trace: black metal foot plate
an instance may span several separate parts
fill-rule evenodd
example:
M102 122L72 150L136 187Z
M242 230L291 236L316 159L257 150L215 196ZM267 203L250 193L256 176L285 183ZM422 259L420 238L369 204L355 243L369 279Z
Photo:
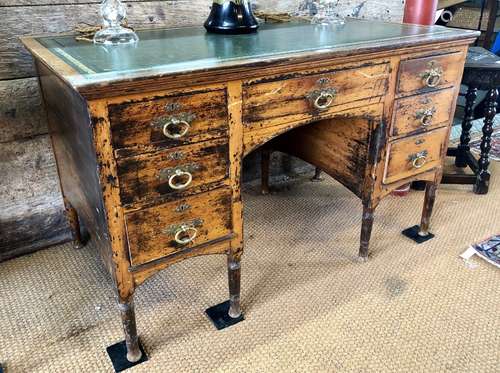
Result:
M133 363L128 361L126 356L127 352L125 341L122 341L106 348L107 352L110 358L114 369L116 373L121 372L127 369L140 364L148 360L148 358L143 348L141 343L139 341L139 346L142 353L142 358L138 361Z
M229 300L220 304L208 308L205 312L216 328L219 330L229 327L240 322L244 320L243 313L239 318L234 318L230 317L228 313L229 309Z
M420 227L417 225L402 231L403 235L411 239L417 243L417 244L421 244L434 238L435 236L434 234L430 233L427 234L429 235L423 236L418 234Z

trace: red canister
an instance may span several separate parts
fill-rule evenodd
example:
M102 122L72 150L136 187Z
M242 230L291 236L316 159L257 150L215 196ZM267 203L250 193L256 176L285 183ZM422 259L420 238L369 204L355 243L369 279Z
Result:
M433 25L435 21L435 15L437 7L438 0L406 0L405 7L403 23L408 23L426 25Z

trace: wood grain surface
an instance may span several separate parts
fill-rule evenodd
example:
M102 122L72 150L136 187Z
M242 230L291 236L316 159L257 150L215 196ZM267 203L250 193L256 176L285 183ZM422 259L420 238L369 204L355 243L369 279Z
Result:
M231 234L231 191L227 187L189 197L135 212L126 215L127 234L130 253L130 261L133 266L138 265L167 256L181 250L205 243ZM173 240L179 225L185 224L190 225L197 219L201 219L200 224L195 226L198 232L194 241L186 245L180 245Z

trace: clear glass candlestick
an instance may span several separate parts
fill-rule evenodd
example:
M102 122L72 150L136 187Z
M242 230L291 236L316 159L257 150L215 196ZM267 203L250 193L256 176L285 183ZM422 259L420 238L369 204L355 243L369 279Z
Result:
M109 45L127 44L136 43L139 39L137 35L133 30L121 26L122 22L124 22L126 18L126 9L120 0L104 0L100 7L100 12L103 19L104 28L97 32L94 37L94 43Z

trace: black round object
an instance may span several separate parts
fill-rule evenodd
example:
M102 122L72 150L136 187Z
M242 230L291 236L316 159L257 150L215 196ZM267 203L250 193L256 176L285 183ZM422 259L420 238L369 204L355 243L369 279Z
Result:
M227 34L236 34L251 33L257 31L259 25L252 12L252 10L248 0L221 0L213 2L210 14L204 25L208 32Z

